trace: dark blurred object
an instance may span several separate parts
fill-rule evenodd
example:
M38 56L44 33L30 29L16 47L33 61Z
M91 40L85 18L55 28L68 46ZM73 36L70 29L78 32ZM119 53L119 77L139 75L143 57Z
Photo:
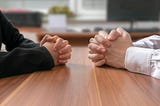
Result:
M132 29L126 29L127 32L160 32L160 29L158 28L136 28Z
M157 21L159 20L160 4L160 0L109 0L107 3L107 21L131 21L129 22L136 21Z
M94 32L98 32L102 30L105 30L101 27L95 27L94 30Z
M87 28L83 29L82 28L82 32L91 32L91 30Z
M159 21L160 9L160 0L108 0L106 8L107 10L107 21L122 22L130 22L130 30L134 30L134 23L139 21L143 21L145 22L150 21L154 21L158 22Z
M41 17L42 19L42 14L39 12L3 12L4 14L9 20L10 21L16 26L28 26L41 27L42 21Z

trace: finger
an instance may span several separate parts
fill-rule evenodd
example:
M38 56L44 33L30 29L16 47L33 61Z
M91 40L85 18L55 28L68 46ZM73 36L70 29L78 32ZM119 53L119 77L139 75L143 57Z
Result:
M101 66L105 64L105 59L101 59L103 60L100 60L94 63L96 67L97 66Z
M106 40L103 36L97 35L95 35L95 40L100 44L104 45L106 47L110 47L111 44L110 43L107 38Z
M71 45L67 44L69 45L67 45L63 48L60 50L59 49L59 54L64 54L72 52Z
M94 39L96 38L90 38L89 42L92 43L98 44L98 42Z
M71 53L70 52L62 55L59 55L59 60L66 60L71 58Z
M40 46L42 46L47 40L47 38L51 35L45 35L41 41L40 42Z
M57 35L53 35L55 36L51 37L50 41L54 43L56 43L56 41L59 37Z
M88 58L94 60L100 60L104 58L104 55L100 54L88 54Z
M58 60L59 65L60 64L64 64L67 63L67 60Z
M55 46L54 44L54 49L55 51L58 50L58 49L61 44L63 40L62 38L58 38L56 41Z
M68 45L69 42L67 40L63 40L62 43L59 48L60 49L64 48L67 44Z
M55 43L56 41L59 37L55 35L54 37L53 35L53 37L47 34L43 37L43 38L40 43L41 47L45 42L51 42Z
M97 42L101 44L104 42L105 42L105 38L103 36L99 35L95 35L95 37L94 37Z
M88 53L93 54L97 54L97 53L93 51L90 49L89 48ZM106 48L105 53L107 50Z
M108 36L108 40L113 41L117 39L121 36L119 32L115 30L112 30Z
M89 45L88 43L88 48L92 51L96 53L103 53L107 50L105 48L94 43L90 43Z
M119 35L129 36L130 34L122 28L120 28L120 27L115 30L121 34Z
M103 31L99 31L98 34L105 38L107 38L108 34L107 32Z
M95 52L90 49L89 50L88 52L91 54L95 54Z
M67 40L63 40L57 47L56 49L59 51L59 50L63 48L67 45L68 45L68 41Z

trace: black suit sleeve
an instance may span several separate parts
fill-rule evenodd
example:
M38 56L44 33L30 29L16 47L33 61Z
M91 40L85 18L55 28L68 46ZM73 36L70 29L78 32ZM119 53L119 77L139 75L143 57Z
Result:
M52 58L49 53L45 47L25 48L20 48L18 47L9 52L0 52L0 77L5 77L9 76L22 74L29 73L37 71L50 69L54 66Z
M13 27L11 23L10 24L1 12L0 13L0 43L4 43L8 52L0 52L0 77L5 77L9 76L22 74L29 73L42 70L46 70L51 69L54 65L54 63L50 54L48 51L45 47L41 47L37 44L36 44L32 41L24 38L22 34L20 34L18 30L14 27Z

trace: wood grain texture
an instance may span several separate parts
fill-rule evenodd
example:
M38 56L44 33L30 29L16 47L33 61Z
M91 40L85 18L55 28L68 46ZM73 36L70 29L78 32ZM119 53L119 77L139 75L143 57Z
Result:
M110 68L105 69L97 68L96 69L96 75L99 89L103 106L107 106L105 105L112 106L153 106L158 106L160 102L160 90L159 92L160 86L160 80L155 79L148 76L132 73L122 70Z
M142 75L129 72L125 70L117 69L105 66L103 67L95 67L92 63L87 57L88 52L87 45L83 46L74 46L73 48L72 57L70 61L64 66L58 66L50 70L23 75L0 79L0 106L158 106L160 102L160 80L155 79L149 76Z
M4 101L2 101L0 105L11 106L101 106L100 97L98 92L94 73L92 70L92 66L87 57L88 49L85 49L81 47L75 47L73 50L72 60L65 66L58 66L50 70L43 72L37 72L32 74L17 87L13 92L8 95ZM86 55L81 56L82 53ZM6 84L4 87L7 86Z

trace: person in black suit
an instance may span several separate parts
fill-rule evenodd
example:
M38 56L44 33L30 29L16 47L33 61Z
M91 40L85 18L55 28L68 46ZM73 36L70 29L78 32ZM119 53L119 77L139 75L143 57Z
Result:
M48 35L45 36L40 43L41 44L37 44L30 40L23 37L23 35L19 33L18 29L15 28L7 19L3 14L0 10L0 49L3 42L5 45L7 52L1 51L0 52L0 77L6 77L10 76L17 75L34 72L36 71L47 70L52 68L56 65L63 64L65 64L70 57L71 55L71 45L69 45L68 41L61 38L57 36L52 37Z

